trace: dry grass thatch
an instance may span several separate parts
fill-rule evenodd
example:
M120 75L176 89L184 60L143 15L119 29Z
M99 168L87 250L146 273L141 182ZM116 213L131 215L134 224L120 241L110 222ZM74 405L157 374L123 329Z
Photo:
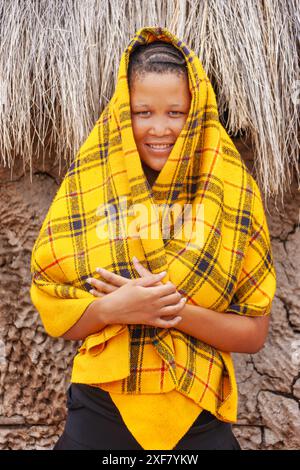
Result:
M198 55L214 84L218 99L220 114L227 110L226 128L233 136L242 129L255 143L255 165L260 184L266 195L282 194L289 186L294 171L299 177L299 106L300 102L299 53L300 8L298 0L92 0L0 0L0 148L2 165L12 167L14 155L22 155L24 167L32 168L32 158L36 155L54 154L60 165L63 158L69 164L113 92L121 54L136 30L144 26L165 26L192 47Z

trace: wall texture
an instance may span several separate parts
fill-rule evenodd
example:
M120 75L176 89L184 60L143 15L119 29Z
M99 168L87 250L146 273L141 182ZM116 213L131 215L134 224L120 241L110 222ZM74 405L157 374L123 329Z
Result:
M0 372L0 449L51 449L63 429L66 414L65 401L65 392L69 382L73 357L79 344L49 337L44 330L37 312L31 303L29 294L30 280L30 262L31 250L44 217L62 178L49 159L44 168L36 161L32 184L23 166L15 167L12 181L9 169L0 167ZM265 347L257 354L233 354L239 387L239 420L233 429L243 449L296 449L300 447L300 415L299 411L300 395L300 249L299 213L300 195L295 184L286 196L284 207L275 208L274 203L269 202L270 213L267 213L278 279L276 296L273 303L270 331ZM237 145L252 172L251 149L245 147L240 140Z

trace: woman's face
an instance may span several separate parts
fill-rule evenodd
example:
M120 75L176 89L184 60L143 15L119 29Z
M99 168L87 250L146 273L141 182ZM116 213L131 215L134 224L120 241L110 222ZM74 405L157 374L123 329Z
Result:
M130 89L131 113L133 132L136 144L141 160L154 170L159 171L163 168L174 145L186 121L189 111L191 99L188 83L188 77L184 74L167 73L163 74L147 73L142 76L134 76Z

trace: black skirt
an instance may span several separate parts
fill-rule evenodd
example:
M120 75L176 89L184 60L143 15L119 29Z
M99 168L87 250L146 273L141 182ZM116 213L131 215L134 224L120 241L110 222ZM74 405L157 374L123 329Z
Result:
M67 416L64 431L54 446L53 450L139 450L143 449L129 431L108 392L101 389L84 384L70 384L67 393ZM219 420L208 411L203 410L188 431L177 444L174 450L242 450L232 431L232 425Z

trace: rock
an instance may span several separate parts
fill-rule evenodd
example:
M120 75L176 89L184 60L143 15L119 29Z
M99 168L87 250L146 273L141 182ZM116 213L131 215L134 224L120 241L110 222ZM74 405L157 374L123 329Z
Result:
M258 400L258 405L262 418L263 425L268 429L265 434L265 448L280 449L299 449L300 445L300 421L299 406L297 400L293 399L277 394L275 394L271 391L263 391L259 393Z
M49 337L43 327L40 317L31 302L29 291L31 281L30 258L32 247L48 209L62 179L51 173L53 162L49 159L44 170L36 165L39 174L33 174L32 184L28 175L24 176L22 166L15 169L16 181L10 181L10 171L0 167L0 197L1 221L0 228L0 361L1 382L0 392L0 449L51 449L62 431L66 415L66 391L69 383L73 357L77 353L78 342L66 341ZM263 349L255 354L233 354L239 393L238 423L234 427L234 432L244 449L279 449L300 448L299 435L300 363L300 235L297 225L299 221L300 193L294 183L291 194L287 195L284 207L277 207L269 200L267 215L277 276L277 291L272 308L269 334ZM245 152L241 141L238 148L245 156L247 167L252 168L252 150Z
M293 392L294 396L300 400L300 377L295 383L293 387Z
M233 431L235 436L239 442L240 446L241 446L242 450L256 450L260 448L262 440L262 432L260 427L254 426L237 426L233 426Z

